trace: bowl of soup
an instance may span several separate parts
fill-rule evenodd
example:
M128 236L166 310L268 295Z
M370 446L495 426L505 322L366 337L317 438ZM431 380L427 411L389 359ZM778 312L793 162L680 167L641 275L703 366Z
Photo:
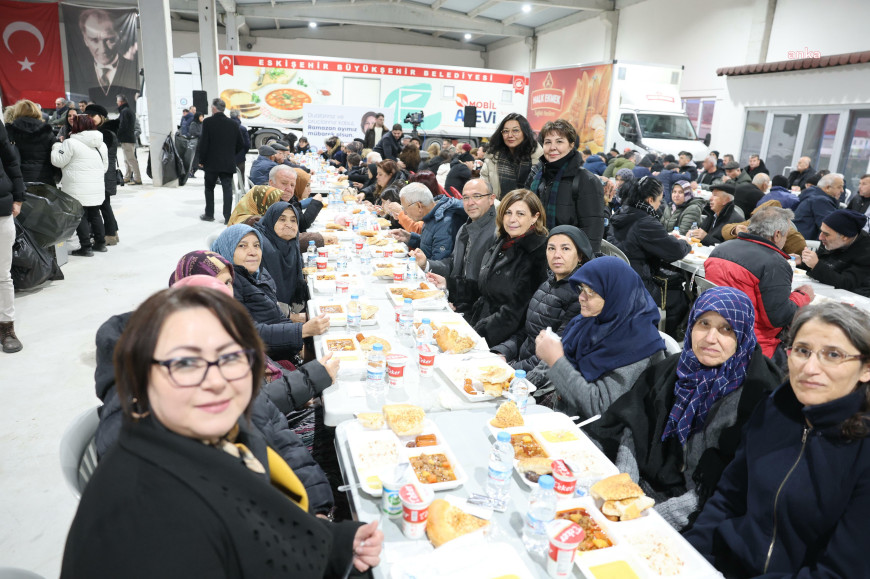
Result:
M299 88L291 85L283 85L276 86L272 85L265 88L259 92L261 100L261 105L277 117L284 119L292 119L302 117L302 108L304 104L312 103L312 98L310 94Z

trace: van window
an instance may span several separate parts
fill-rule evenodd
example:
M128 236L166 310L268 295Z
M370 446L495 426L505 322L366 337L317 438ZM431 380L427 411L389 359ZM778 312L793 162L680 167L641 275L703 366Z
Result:
M618 132L625 139L630 141L637 138L637 129L634 117L634 115L630 113L623 113L620 117Z
M680 140L696 140L696 134L690 120L686 116L659 114L637 114L643 138L669 139Z

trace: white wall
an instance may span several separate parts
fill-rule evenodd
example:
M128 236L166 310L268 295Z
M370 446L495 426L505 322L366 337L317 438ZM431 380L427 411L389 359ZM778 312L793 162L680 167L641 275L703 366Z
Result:
M870 50L870 42L868 38L867 25L870 20L870 2L863 0L778 0L771 36L767 62L789 60L788 51L817 50L823 55L829 55Z
M606 60L608 55L605 54L606 44L605 24L596 17L588 20L540 35L538 39L537 50L536 68L551 68L573 64L598 62Z
M517 39L517 41L496 49L487 52L488 62L488 68L517 71L528 73L529 69L530 56L530 52L526 43L522 39Z

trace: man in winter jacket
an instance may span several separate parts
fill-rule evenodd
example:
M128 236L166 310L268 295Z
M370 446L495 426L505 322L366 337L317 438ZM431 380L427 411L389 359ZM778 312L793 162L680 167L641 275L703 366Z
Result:
M726 242L714 249L704 266L706 279L718 285L733 287L743 291L752 301L756 316L755 333L762 351L767 358L772 358L780 342L778 335L782 329L789 325L797 310L812 301L814 293L810 285L804 285L792 291L791 287L793 274L788 255L782 251L790 226L791 211L774 207L761 208L751 219L748 232L739 234L738 238ZM784 351L779 351L780 363L785 362Z
M383 160L390 159L395 161L398 160L398 156L402 149L402 142L403 130L401 124L394 124L390 133L384 135L374 148L373 151L379 153Z
M712 190L712 185L720 183L725 174L717 165L717 160L715 156L711 155L704 160L703 167L704 170L698 174L697 183L703 190Z
M744 214L734 203L734 197L735 189L733 185L728 183L722 183L714 186L708 207L703 212L704 221L698 229L690 230L687 236L699 239L705 246L714 245L723 242L721 230L724 225L732 223L738 223L744 220Z
M467 182L462 192L462 203L468 218L458 231L455 238L453 252L442 259L429 261L423 251L416 251L417 264L426 271L430 281L446 284L451 302L458 313L469 314L480 294L477 282L484 255L496 239L495 232L496 214L494 204L495 197L489 184L481 179L473 179Z
M787 180L784 176L778 175L771 178L771 186L763 198L759 200L756 206L757 207L766 202L772 200L778 201L783 208L794 211L799 203L799 198L787 188Z
M449 171L444 184L444 188L449 191L452 186L459 192L462 191L467 181L471 179L472 174L471 172L474 166L474 157L469 153L464 153L451 161Z
M225 222L228 222L232 212L233 178L235 171L235 155L245 150L243 139L238 126L224 114L226 103L221 99L217 98L212 101L212 116L204 120L201 134L198 145L198 155L200 166L205 170L205 213L199 217L204 221L214 221L214 188L219 178L223 191L223 211Z
M681 151L678 156L679 172L688 173L691 177L690 181L696 181L698 177L698 170L696 165L693 161L693 154L687 151Z
M808 269L811 277L823 283L832 285L836 288L851 291L870 298L870 235L861 229L866 226L868 218L864 214L846 209L832 212L823 221L819 238L822 243L817 253L806 247L797 259L803 269Z
M182 117L180 125L180 130L183 136L189 136L189 129L191 123L195 117L197 111L195 106L191 106L188 112L185 113Z
M121 145L126 164L125 183L131 183L135 185L142 185L142 180L139 165L136 156L135 116L129 105L125 95L119 94L116 98L119 110L119 120L120 122L117 133L117 137Z
M247 128L241 123L240 112L238 109L232 109L230 113L230 118L236 123L239 128L240 133L242 137L244 149L236 154L235 159L236 167L241 173L243 184L245 177L245 163L246 155L251 146L251 142L250 135ZM287 151L287 147L283 148Z
M770 179L768 175L762 173L753 178L751 182L737 183L735 190L735 204L743 211L744 215L750 215L763 198L767 189L770 185ZM741 173L741 176L746 176L746 173Z
M757 154L754 154L749 157L748 165L742 170L746 173L753 179L758 174L770 174L764 163Z
M8 138L5 126L0 122L0 345L5 353L12 353L22 350L22 345L14 332L14 287L10 271L12 263L13 249L16 233L14 219L19 213L25 197L25 188L17 151Z
M820 179L817 186L810 186L801 194L799 204L795 212L794 224L803 236L807 239L818 239L822 222L828 214L838 209L839 205L838 200L843 190L844 184L844 178L842 174L830 173Z
M864 214L870 217L870 174L864 174L860 180L857 195L853 195L848 204L848 209ZM864 227L864 231L870 232L870 218Z
M739 164L735 161L732 161L723 165L723 169L725 173L725 177L723 177L723 181L731 182L737 186L751 183L752 178L747 173L743 172Z
M72 108L72 104L67 101L64 97L58 97L56 100L56 107L54 113L49 118L48 123L53 127L55 131L58 131L67 124L67 119L69 112Z
M439 260L450 256L453 252L455 236L467 217L461 201L442 194L436 202L431 192L423 183L411 183L400 190L400 199L403 210L410 219L423 222L422 233L410 233L402 229L390 231L392 236L408 244L409 248L420 248L428 259Z
M806 188L808 179L813 176L816 172L811 165L811 159L808 157L801 157L798 162L796 169L791 172L788 177L788 188L797 187L801 189Z
M271 145L263 145L258 150L259 155L254 161L252 165L249 177L251 181L254 185L264 185L268 183L270 169L279 164L279 160L281 156Z

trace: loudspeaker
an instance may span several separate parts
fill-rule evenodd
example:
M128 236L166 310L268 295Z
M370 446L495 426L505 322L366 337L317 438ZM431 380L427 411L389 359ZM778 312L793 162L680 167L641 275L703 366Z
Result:
M207 95L206 91L198 90L194 90L192 96L193 100L193 104L197 109L198 112L203 112L207 117L210 113L210 109Z
M464 127L468 128L472 128L476 127L476 120L477 106L464 106Z

